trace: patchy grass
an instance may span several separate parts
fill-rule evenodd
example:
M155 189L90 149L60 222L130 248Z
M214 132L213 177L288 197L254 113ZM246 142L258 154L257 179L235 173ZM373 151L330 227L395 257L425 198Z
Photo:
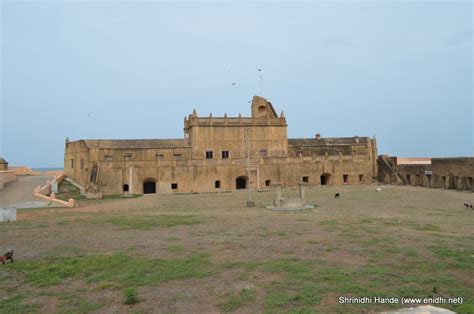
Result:
M247 288L243 288L238 294L231 294L227 296L227 300L225 302L221 303L219 307L220 307L221 311L226 312L234 311L245 305L250 303L251 302L255 301L256 297L256 293L255 290Z
M225 193L182 195L160 195L129 199L81 200L77 209L47 209L19 210L17 223L0 224L2 249L15 249L15 264L0 265L0 313L33 312L127 312L148 313L158 309L168 313L185 312L191 309L196 312L301 313L356 313L379 312L403 306L382 304L338 304L337 296L356 296L463 297L463 305L438 304L459 313L473 313L474 299L474 238L472 231L474 216L459 206L472 194L447 191L391 186L384 187L383 193L374 193L372 186L308 188L308 202L319 204L317 208L303 213L283 213L268 211L263 207L271 203L272 193L255 193L256 208L246 208L247 193ZM124 304L124 292L128 287L136 290L139 302L132 306ZM289 190L284 195L297 196L298 190ZM333 198L334 193L343 191L339 200Z
M133 229L146 230L151 230L158 227L172 227L182 225L192 225L204 223L205 221L204 217L199 217L195 215L165 215L145 216L141 216L137 215L135 216L118 216L107 218L103 218L100 223L112 224L121 228L125 230Z
M32 286L43 287L58 285L71 278L79 278L90 284L113 283L120 287L149 285L176 279L199 278L212 275L208 256L204 254L195 254L189 257L168 260L162 259L152 259L135 256L131 256L121 253L110 255L94 255L71 257L48 257L44 259L33 261L22 261L11 264L10 268L17 271L24 272L26 281Z
M28 304L24 302L27 296L23 293L21 293L14 296L0 299L0 313L29 313L36 310L36 308L34 305Z
M56 198L62 200L67 201L71 198L75 199L76 200L81 200L85 199L85 196L81 195L79 189L68 181L67 180L63 180L58 186L58 193L56 194Z
M174 246L170 246L166 249L170 252L175 253L179 253L184 252L184 247L181 245L172 245Z

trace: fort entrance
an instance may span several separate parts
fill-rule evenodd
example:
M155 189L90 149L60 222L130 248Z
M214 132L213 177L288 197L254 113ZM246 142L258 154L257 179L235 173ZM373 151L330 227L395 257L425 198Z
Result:
M156 192L156 182L153 180L149 179L149 180L144 181L143 186L143 194L155 194Z
M236 178L236 188L237 190L242 189L246 189L247 185L247 177L243 176L239 176L241 177Z

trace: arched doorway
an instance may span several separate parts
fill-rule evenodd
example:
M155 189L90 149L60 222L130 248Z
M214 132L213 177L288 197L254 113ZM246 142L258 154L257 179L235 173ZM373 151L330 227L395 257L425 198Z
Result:
M154 180L150 179L149 179L143 182L143 194L155 194L156 192L156 183Z
M236 188L237 190L242 189L246 189L247 185L247 177L243 176L239 176L241 177L236 178Z
M321 185L331 185L332 183L332 175L328 173L327 173L320 175L320 181Z

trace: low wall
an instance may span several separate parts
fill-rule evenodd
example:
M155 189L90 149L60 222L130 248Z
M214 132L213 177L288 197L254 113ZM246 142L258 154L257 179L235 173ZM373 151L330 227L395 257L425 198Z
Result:
M16 213L16 208L14 207L10 208L0 208L0 223L3 222L12 222L16 221L17 216Z
M403 179L406 185L421 186L432 188L439 188L474 191L473 178L474 180L474 157L442 158L431 158L431 164L417 163L403 163L408 159L403 159L401 164L396 162L400 158L384 156L386 160L391 166ZM380 183L396 184L395 176L385 168L380 166L383 163L379 163L379 175L378 179ZM384 157L379 155L379 159Z
M58 170L38 171L34 171L30 168L25 166L12 166L14 167L9 167L9 170L11 170L15 171L16 175L54 175L59 176L63 175L63 171L62 170Z
M15 180L16 180L16 175L14 171L12 170L3 170L5 171L0 171L0 189L3 189L5 185L6 184Z

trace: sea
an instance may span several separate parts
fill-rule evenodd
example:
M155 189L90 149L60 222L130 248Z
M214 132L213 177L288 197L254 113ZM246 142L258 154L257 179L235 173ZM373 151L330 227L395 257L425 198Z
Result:
M61 171L65 169L62 167L45 167L43 168L32 168L33 171L43 172L46 171Z

